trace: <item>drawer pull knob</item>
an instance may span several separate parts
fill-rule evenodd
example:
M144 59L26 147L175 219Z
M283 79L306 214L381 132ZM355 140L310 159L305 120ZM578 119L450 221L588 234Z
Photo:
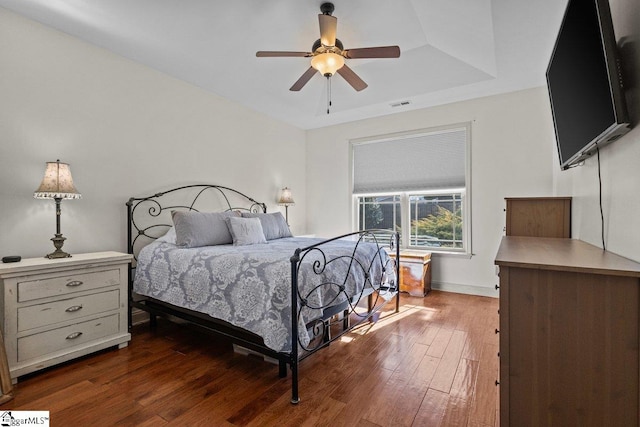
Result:
M65 310L65 311L70 313L78 311L82 309L84 307L81 305L77 305L69 307Z
M82 332L74 332L67 336L66 339L69 340L75 339L81 336L82 334Z
M71 281L66 284L67 287L75 287L79 286L83 284L83 282L78 280L73 280L75 281Z
M499 290L500 286L496 284L495 287L496 290Z
M500 332L496 327L495 332L495 334L498 334Z
M500 382L497 380L495 380L495 385L498 386L499 386Z

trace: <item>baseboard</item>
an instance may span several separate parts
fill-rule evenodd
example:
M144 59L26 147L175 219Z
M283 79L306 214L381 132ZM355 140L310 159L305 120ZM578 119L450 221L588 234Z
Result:
M499 292L493 287L489 288L490 287L457 284L442 282L432 282L431 287L435 290L457 293L481 296L492 297L496 298L499 296Z

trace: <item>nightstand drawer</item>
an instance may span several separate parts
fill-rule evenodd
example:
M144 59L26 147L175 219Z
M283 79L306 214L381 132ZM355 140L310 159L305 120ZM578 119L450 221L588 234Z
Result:
M97 293L88 295L18 308L18 331L20 332L43 326L52 325L61 322L97 314L118 309L120 296L118 288L110 291Z
M34 280L34 277L30 277L28 281L23 281L18 283L18 302L22 302L54 296L62 295L87 290L116 285L120 284L120 275L118 269L83 273L75 272L70 272L66 275L57 276L53 277L47 276Z
M51 353L86 343L94 340L112 335L117 334L119 330L119 314L114 314L109 316L99 318L69 326L52 330L45 332L24 337L18 339L18 362L25 361Z

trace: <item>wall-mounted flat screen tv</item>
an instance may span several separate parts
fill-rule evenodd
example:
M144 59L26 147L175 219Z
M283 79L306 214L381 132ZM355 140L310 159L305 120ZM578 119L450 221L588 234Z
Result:
M608 0L569 0L550 61L546 73L547 85L550 98L560 164L563 170L578 164L595 153L597 147L601 147L617 139L629 130L629 122L622 84L621 70Z

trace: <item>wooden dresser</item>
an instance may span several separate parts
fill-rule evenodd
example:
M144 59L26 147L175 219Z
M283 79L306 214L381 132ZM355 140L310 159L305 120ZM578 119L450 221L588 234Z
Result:
M128 266L132 255L116 252L101 252L88 254L75 254L70 258L53 259L39 258L25 259L18 263L0 264L0 280L2 300L0 304L2 326L10 374L14 381L20 376L46 367L113 346L125 347L130 339L127 324L127 282Z
M640 326L640 264L580 241L571 239L504 236L495 260L500 269L500 425L505 426L600 426L611 425L638 426L640 414Z
M571 197L522 197L520 198L506 198L506 225L505 229L506 235L511 236L552 237L558 237L571 238Z

